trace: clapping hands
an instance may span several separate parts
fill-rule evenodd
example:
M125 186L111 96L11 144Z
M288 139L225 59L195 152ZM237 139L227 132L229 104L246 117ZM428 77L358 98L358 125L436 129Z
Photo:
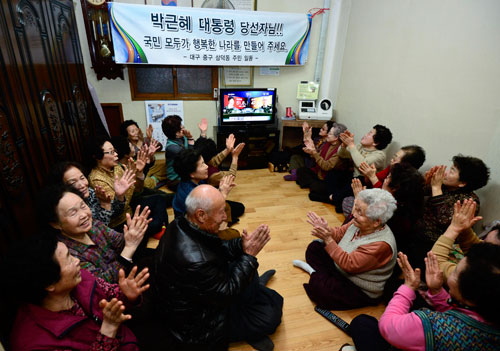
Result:
M238 158L243 149L245 145L245 143L239 143L232 151L232 158Z
M221 180L219 184L219 190L224 197L226 199L228 195L232 188L233 188L237 185L234 182L235 177L232 175L225 175Z
M351 184L351 185L355 199L356 198L360 191L365 190L367 186L363 186L361 182L358 178L353 178Z
M255 231L248 235L247 229L243 229L242 236L242 243L243 251L247 254L252 256L256 256L262 249L267 243L270 239L270 230L268 226L262 223Z
M127 220L127 224L123 226L123 231L125 243L125 246L121 254L124 258L131 259L137 248L142 240L147 229L148 225L152 220L148 218L151 212L147 206L143 210L140 214L140 206L141 205L137 206L133 218L127 212L126 216Z
M450 224L444 235L445 236L454 240L455 240L462 231L472 228L472 226L483 218L480 216L475 216L476 207L477 205L475 201L471 198L469 199L465 199L462 204L458 200L454 205L454 211L451 223Z
M324 241L326 246L333 240L332 236L331 231L326 220L322 217L318 216L315 212L309 212L307 215L308 219L307 222L313 226L313 228L310 234Z
M345 147L350 147L355 146L354 141L354 134L349 131L350 130L344 130L346 131L340 134L340 138L342 142Z

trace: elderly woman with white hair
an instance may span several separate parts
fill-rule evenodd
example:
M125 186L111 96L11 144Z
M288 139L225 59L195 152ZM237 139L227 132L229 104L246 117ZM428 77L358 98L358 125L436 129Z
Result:
M313 227L311 234L320 239L312 242L306 250L306 262L294 260L293 264L311 275L309 282L304 287L309 297L320 307L339 310L351 309L379 303L382 295L385 283L391 274L396 262L397 253L396 242L392 232L386 223L392 216L396 208L396 201L390 193L381 189L368 189L360 192L356 198L353 213L353 219L348 223L340 227L331 228L326 221L313 212L308 213L308 221Z

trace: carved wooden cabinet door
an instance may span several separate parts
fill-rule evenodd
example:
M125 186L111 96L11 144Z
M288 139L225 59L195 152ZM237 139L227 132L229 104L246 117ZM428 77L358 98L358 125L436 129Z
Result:
M62 160L81 160L82 141L95 133L95 118L85 76L72 1L68 0L1 0L0 13L0 201L0 252L15 238L37 233L34 206L35 197L50 167L56 162Z

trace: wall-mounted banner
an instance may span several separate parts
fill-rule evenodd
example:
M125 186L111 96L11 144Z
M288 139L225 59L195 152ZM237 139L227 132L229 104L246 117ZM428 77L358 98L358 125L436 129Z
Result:
M266 66L303 65L307 59L311 22L311 16L304 14L261 12L179 7L138 5L113 2L108 2L109 10L112 23L112 36L116 62L127 64L139 63L148 64L202 65L223 66L229 65L240 66Z

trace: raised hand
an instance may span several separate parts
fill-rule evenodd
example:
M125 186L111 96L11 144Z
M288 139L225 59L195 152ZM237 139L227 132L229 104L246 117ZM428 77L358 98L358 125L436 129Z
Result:
M425 172L424 176L425 184L430 184L431 182L431 180L434 174L439 168L441 166L433 166L426 172Z
M146 137L150 140L152 140L153 130L153 125L151 124L147 127L146 132Z
M234 148L235 140L234 134L231 133L226 139L226 151L227 149L230 154L232 152Z
M189 139L192 139L193 137L190 131L184 128L182 130L184 136Z
M403 273L404 277L404 284L413 290L417 290L420 284L420 276L421 272L419 268L413 269L408 260L407 256L400 251L398 254L397 262L401 269Z
M245 145L245 143L239 143L232 151L232 157L234 158L239 156L243 149Z
M117 174L115 177L114 185L115 195L120 201L124 201L124 196L127 191L135 182L135 172L127 168L120 179Z
M476 207L477 205L475 201L471 198L469 199L465 199L462 204L458 200L454 205L454 211L453 215L452 220L448 228L444 234L445 236L455 240L461 232L470 228L483 218L480 216L475 216Z
M140 214L140 206L141 205L137 206L133 217L131 217L129 213L126 214L127 224L123 228L125 246L121 254L124 258L131 259L136 250L143 238L148 226L152 219L148 219L150 212L149 207L146 206Z
M126 315L123 313L125 309L123 302L115 298L114 298L109 302L103 298L99 303L99 307L103 310L103 323L102 321L100 332L104 335L110 338L115 338L118 330L121 324L122 323L132 318L131 315Z
M431 251L429 251L425 260L426 270L425 275L426 279L426 283L432 295L436 295L442 288L444 280L442 270L440 269L438 261L436 255Z
M234 182L235 177L232 175L225 175L221 180L219 184L219 190L224 197L225 199L228 195L232 188L233 188L237 185Z
M365 190L366 188L366 186L362 186L362 185L361 181L357 178L353 178L351 184L351 185L355 199L356 198L360 191Z
M154 156L156 152L161 148L160 144L156 139L150 138L150 141L149 146L147 150L147 155L150 162L151 162L154 160Z
M304 121L302 125L302 129L304 134L305 134L311 130L311 128L307 121Z
M432 194L433 196L437 196L442 194L442 186L445 174L446 166L442 165L437 168L437 169L434 173L431 178L431 184Z
M307 122L303 122L302 128L303 130L303 141L310 140L312 141L312 129Z
M123 269L120 269L119 274L119 281L118 283L122 292L127 298L130 302L134 302L142 293L149 289L150 285L145 283L149 277L148 268L144 268L141 272L136 275L138 269L137 266L134 266L127 277L125 277L125 273Z
M107 194L105 190L100 186L96 185L94 189L96 196L100 203L103 208L110 211L112 198L110 194Z
M328 229L328 224L326 220L322 217L317 215L316 213L311 211L312 212L308 212L307 217L307 223L311 224L314 227L322 227Z
M249 255L256 256L262 249L267 243L270 239L270 230L268 226L262 223L255 231L248 235L247 229L243 229L242 236L242 247L244 252Z
M317 151L312 140L304 140L304 143L305 147L303 147L303 151L307 153L308 154L312 154Z
M316 226L311 230L311 235L312 235L324 241L325 245L326 245L330 244L333 240L331 232L329 228L327 226L326 228L322 226Z
M378 179L376 175L376 168L374 164L369 165L365 162L361 162L360 167L359 165L359 170L364 176L368 178L373 185L375 185L378 181Z
M347 147L355 146L354 141L354 134L352 133L348 130L346 130L346 131L340 134L340 138L343 144Z
M148 159L147 146L146 148L142 148L138 151L137 156L135 163L135 169L136 177L141 176L145 167L148 162L149 158Z
M208 122L206 118L202 118L200 123L198 123L198 126L200 130L201 134L202 137L206 137L208 126Z

